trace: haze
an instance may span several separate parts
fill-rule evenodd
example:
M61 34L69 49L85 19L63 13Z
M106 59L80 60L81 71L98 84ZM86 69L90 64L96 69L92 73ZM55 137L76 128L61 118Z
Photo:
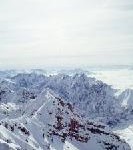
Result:
M126 65L133 64L133 1L131 0L62 0L4 0L0 2L0 68L21 68L36 67L61 66L72 66L103 65Z

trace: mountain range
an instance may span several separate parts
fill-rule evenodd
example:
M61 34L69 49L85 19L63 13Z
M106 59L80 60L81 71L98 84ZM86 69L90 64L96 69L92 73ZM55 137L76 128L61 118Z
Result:
M70 75L66 74L46 75L34 72L20 72L8 72L0 72L0 144L0 150L7 150L9 149L14 150L130 150L130 146L115 133L114 134L111 130L121 124L126 120L132 120L132 115L133 111L132 98L133 90L128 89L118 94L118 90L113 88L109 85L86 75L85 73L81 73Z

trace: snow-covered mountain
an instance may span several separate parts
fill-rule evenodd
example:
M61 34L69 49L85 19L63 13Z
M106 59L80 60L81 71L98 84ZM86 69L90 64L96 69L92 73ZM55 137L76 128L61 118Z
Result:
M44 89L48 88L52 90L57 94L64 99L69 102L72 102L75 106L81 110L82 114L86 116L87 117L94 119L98 118L102 120L99 120L106 123L109 122L109 118L115 121L114 117L119 116L123 110L121 108L119 100L113 95L117 91L113 89L108 85L100 81L96 81L95 78L92 78L88 77L84 74L76 74L72 76L61 74L50 76L46 76L34 74L18 74L18 75L11 78L11 82L9 83L15 83L15 86L13 90L17 91L17 93L19 88L21 91L25 89L29 91L29 90L36 95L37 95ZM17 94L20 95L22 94Z
M33 72L27 73L28 72L20 73L20 72L13 75L1 77L0 84L0 144L0 148L4 147L3 150L10 149L30 150L30 149L34 150L38 149L43 150L47 149L56 150L81 150L95 149L99 150L110 149L114 149L126 150L130 149L129 146L116 135L111 132L107 127L102 124L96 121L99 121L114 127L123 119L131 118L132 107L129 108L132 98L128 98L133 94L127 94L126 96L126 91L116 96L117 90L113 89L108 85L100 81L98 81L94 78L88 77L84 74L80 73L81 74L70 75L62 74L46 76L40 73ZM124 108L123 104L127 95L128 95L127 105Z
M118 97L121 101L121 105L124 107L128 108L133 109L133 90L131 89L127 89L123 91L122 91L121 95L120 93Z
M130 147L116 135L110 131L103 125L87 120L78 115L74 108L71 104L66 102L60 98L55 96L51 90L45 90L40 94L36 100L27 101L27 105L24 105L23 112L20 116L9 119L10 115L6 118L1 119L0 124L0 148L4 147L3 150L10 149L16 150L20 149L33 150L33 149L38 150L78 150L90 150L94 149L101 150L115 149L122 150L130 150ZM16 113L18 112L14 110Z
M133 91L132 90L128 90L124 91L118 95L116 95L117 91L101 81L99 81L94 78L88 77L84 74L76 74L71 76L62 74L46 76L44 75L33 73L20 73L15 76L8 78L6 78L1 81L0 88L0 101L5 103L9 102L20 103L18 102L24 103L30 100L31 99L36 99L41 92L45 89L49 88L50 89L60 97L64 99L65 101L73 103L74 106L79 109L82 116L93 119L98 120L111 126L113 126L119 122L121 118L123 118L125 114L130 111L131 113L132 111L132 95ZM127 105L126 107L123 105Z

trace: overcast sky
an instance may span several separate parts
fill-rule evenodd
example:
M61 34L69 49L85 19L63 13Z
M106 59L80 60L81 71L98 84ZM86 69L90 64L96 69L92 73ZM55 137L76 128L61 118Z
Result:
M96 65L115 64L120 65L124 64L126 65L133 64L133 0L1 0L0 3L0 66L1 68L34 67L36 68L48 66L73 66L77 67L89 65Z

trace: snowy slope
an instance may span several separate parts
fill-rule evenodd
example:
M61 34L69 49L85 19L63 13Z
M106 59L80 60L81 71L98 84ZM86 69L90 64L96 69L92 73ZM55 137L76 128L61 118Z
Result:
M49 90L46 90L41 93L39 97L40 99L39 105L37 100L32 102L32 107L30 108L31 102L27 103L27 109L26 106L22 116L17 118L13 118L9 120L8 118L2 119L0 123L0 136L1 142L0 147L4 146L7 149L11 148L14 149L41 150L84 150L93 150L91 149L104 150L112 149L121 150L130 150L129 146L116 135L110 131L104 126L100 124L92 122L93 121L86 120L77 114L77 113L72 105L59 98Z
M128 108L133 109L133 90L131 89L128 89L124 90L120 95L119 93L118 99L120 99L121 103L122 106Z
M117 130L115 130L116 135L117 134L123 139L130 145L131 149L133 149L133 125L129 125L129 126L123 129L124 128L120 129L122 128L118 129L117 127Z

